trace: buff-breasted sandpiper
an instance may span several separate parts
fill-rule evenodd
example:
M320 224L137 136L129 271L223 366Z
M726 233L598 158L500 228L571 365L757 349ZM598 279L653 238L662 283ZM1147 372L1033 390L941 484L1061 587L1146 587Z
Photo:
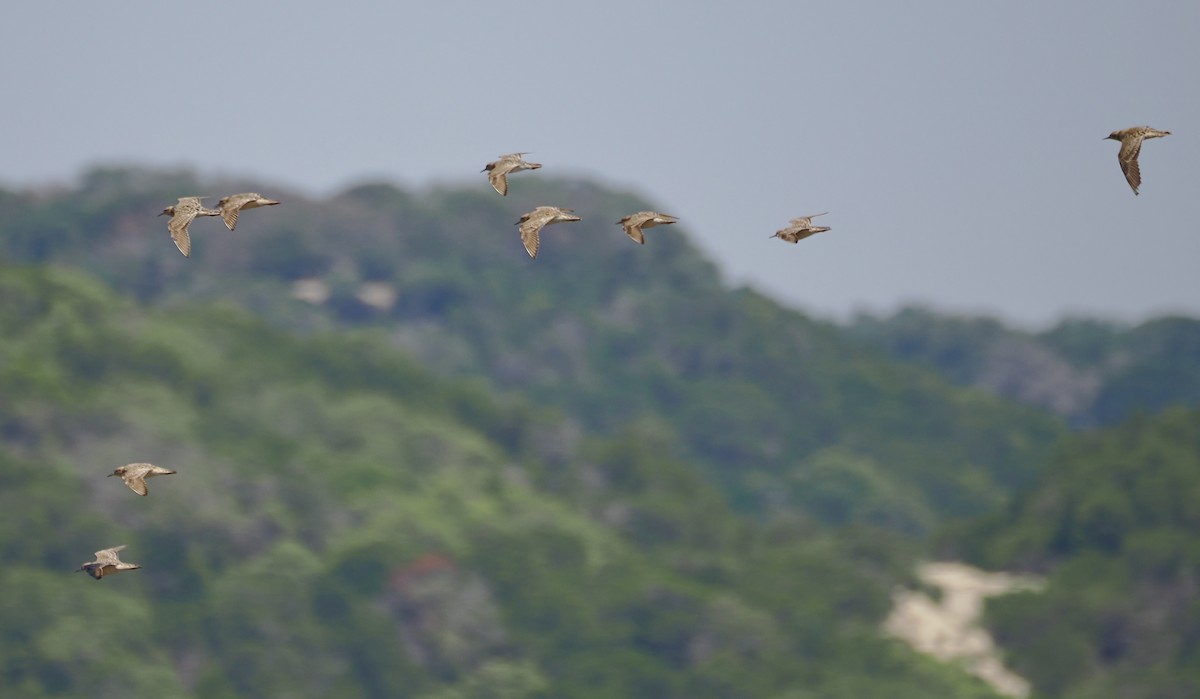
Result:
M549 206L540 206L523 215L514 225L518 225L522 242L527 252L531 258L536 259L540 245L539 234L542 228L553 223L580 221L581 217L574 214L571 209Z
M239 212L242 210L277 205L279 201L268 199L257 193L241 193L221 198L218 203L222 218L229 230L233 231L237 225Z
M204 208L200 201L205 197L192 196L190 197L180 197L175 205L166 207L159 215L170 215L172 219L168 220L168 229L173 240L180 251L185 257L190 256L190 248L189 225L198 216L221 216L221 211Z
M158 476L174 474L177 472L147 463L132 463L117 468L107 476L119 476L129 488L139 495L144 496L149 495L145 479Z
M1147 139L1157 138L1172 134L1168 131L1161 131L1148 126L1136 126L1112 132L1105 140L1114 140L1119 141L1121 145L1118 154L1119 163L1128 183L1136 196L1141 183L1141 177L1138 159L1143 141Z
M818 226L812 225L811 219L815 217L827 214L828 212L823 213L794 218L789 221L789 226L778 231L769 237L773 238L777 237L789 243L795 244L804 239L818 233L830 230L830 227Z
M98 581L105 576L112 575L127 570L141 569L142 565L121 562L117 553L126 548L125 544L95 552L95 560L81 565L75 572L85 572Z
M507 175L513 173L525 170L534 170L543 167L540 163L526 161L523 156L529 152L518 152L499 156L496 161L489 162L481 172L487 172L489 181L495 190L503 196L507 195Z
M662 225L669 225L677 222L678 218L673 216L651 211L641 211L622 218L617 223L622 226L626 234L637 243L644 244L645 240L642 229Z

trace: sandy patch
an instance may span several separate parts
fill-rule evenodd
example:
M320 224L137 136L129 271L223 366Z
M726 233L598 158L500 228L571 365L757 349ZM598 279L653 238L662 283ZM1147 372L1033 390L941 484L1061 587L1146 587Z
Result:
M1041 589L1043 582L1035 577L1000 573L989 573L960 563L940 562L921 565L918 571L919 579L942 590L941 600L936 601L926 594L900 589L893 594L893 610L884 623L885 632L906 642L916 650L942 660L959 664L1003 694L1023 699L1030 694L1029 682L1003 666L1000 652L989 633L978 626L985 598L1022 591Z

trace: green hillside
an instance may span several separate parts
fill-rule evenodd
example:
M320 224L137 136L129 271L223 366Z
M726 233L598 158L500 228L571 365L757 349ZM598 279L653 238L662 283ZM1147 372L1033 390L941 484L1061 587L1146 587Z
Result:
M671 422L659 416L605 435L580 435L576 421L518 397L498 396L480 382L439 377L392 346L386 328L297 336L228 303L171 301L151 310L73 268L0 266L0 551L0 683L6 696L40 697L414 697L420 699L506 698L735 697L772 699L994 696L972 679L879 638L876 627L914 552L910 539L862 525L830 529L800 515L742 518L694 466L679 458ZM127 543L123 558L145 568L98 581L71 572L96 549ZM107 473L116 465L145 459L179 471L150 481L150 497L140 499Z
M484 183L417 191L367 183L326 198L309 198L261 183L201 179L187 173L102 168L61 189L0 193L0 545L7 596L0 604L0 685L25 697L413 697L417 699L666 697L759 699L993 697L979 682L879 636L896 585L913 586L912 564L934 550L990 568L1048 573L1049 590L990 601L987 620L1010 665L1047 698L1196 696L1194 506L1200 463L1200 321L1166 317L1130 327L1078 319L1032 334L993 321L912 310L841 326L808 318L750 290L729 288L688 239L687 221L648 232L646 246L633 245L613 222L650 203L592 182L528 177L504 199ZM285 200L282 206L245 213L234 233L212 218L193 223L193 258L179 256L156 213L178 195L249 190ZM545 202L573 207L584 221L546 229L538 261L525 256L512 221ZM98 582L69 573L98 549L120 544L141 570ZM139 498L106 473L128 461L151 461L180 471L150 482L151 497Z
M443 376L478 378L499 391L518 393L533 406L557 411L581 433L611 435L650 422L677 458L698 466L740 512L804 511L832 524L864 523L924 536L944 517L973 516L1003 502L1014 489L1031 482L1046 448L1064 432L1060 420L950 383L930 369L897 362L851 338L839 327L805 317L753 292L726 288L714 268L687 240L686 224L650 230L646 246L635 245L613 224L622 214L651 206L636 197L585 182L527 178L506 198L497 197L481 178L476 186L413 193L385 184L365 184L324 200L310 200L260 183L199 181L188 174L135 170L94 170L69 191L11 194L0 198L0 254L10 260L54 263L87 269L121 292L164 309L197 299L218 300L244 308L289 332L371 328ZM249 187L282 199L285 205L247 213L233 234L212 218L193 223L193 258L178 255L155 213L181 193L240 191ZM546 229L540 259L529 261L512 225L520 213L547 201L574 207L584 221ZM321 291L311 304L295 298L301 287Z
M1015 330L993 319L944 315L909 307L887 318L861 316L847 328L849 335L865 345L885 351L891 357L935 370L957 384L970 386L1063 416L1077 427L1111 425L1137 412L1154 412L1173 405L1200 407L1200 320L1180 317L1161 317L1131 327L1096 320L1068 319L1045 331L1034 333Z
M1152 417L1140 416L1113 428L1075 438L1061 452L1036 488L1020 497L1007 511L980 521L955 539L959 551L988 567L1029 569L1050 574L1046 593L1017 595L992 601L987 616L1014 669L1029 678L1045 696L1085 699L1119 696L1134 699L1186 699L1200 694L1200 467L1200 411L1176 408Z

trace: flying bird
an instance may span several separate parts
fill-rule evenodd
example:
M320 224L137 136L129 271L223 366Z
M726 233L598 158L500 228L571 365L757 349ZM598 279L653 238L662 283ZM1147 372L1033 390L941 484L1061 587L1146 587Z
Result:
M141 565L119 561L118 552L126 548L125 544L95 552L95 560L81 565L75 572L86 572L97 581L107 575L112 575L127 570L140 569Z
M1119 163L1128 183L1136 196L1141 183L1141 177L1138 159L1143 140L1171 135L1170 131L1161 131L1148 126L1136 126L1113 132L1103 140L1115 140L1121 143L1118 155Z
M157 476L174 474L177 472L147 463L134 463L118 467L107 477L120 476L128 487L139 495L144 496L149 495L145 479Z
M535 170L541 168L542 164L526 161L522 156L529 152L518 152L499 156L496 161L489 162L481 172L487 172L489 181L495 190L503 196L507 195L507 175L513 173L525 170Z
M540 206L521 216L515 225L519 226L520 235L525 248L531 258L536 259L540 245L539 234L542 228L553 223L580 221L581 217L574 215L571 209L549 206Z
M221 198L218 203L221 215L228 229L233 231L237 224L239 212L244 209L249 209L277 205L279 201L271 200L263 197L257 193L242 193Z
M202 207L201 200L205 197L192 196L190 197L180 197L175 205L165 207L159 216L168 215L172 216L167 225L171 236L177 247L185 257L190 256L190 240L188 227L196 216L221 216L221 211L208 209Z
M829 212L790 219L788 227L777 231L773 235L768 237L774 238L777 237L789 243L795 244L804 239L818 233L830 230L830 227L816 226L812 225L811 219L817 216L825 215Z
M642 229L654 227L660 225L669 225L677 222L679 218L652 211L641 211L622 218L616 223L622 226L626 234L637 243L644 244L645 240Z

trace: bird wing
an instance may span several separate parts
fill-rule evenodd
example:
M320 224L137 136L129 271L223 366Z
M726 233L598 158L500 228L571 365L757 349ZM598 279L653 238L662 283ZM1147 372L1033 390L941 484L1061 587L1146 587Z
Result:
M221 209L221 216L228 229L232 231L235 230L240 210L240 206L223 205Z
M532 216L520 224L519 228L521 239L527 252L531 258L536 259L540 245L540 241L539 234L542 228L547 224L549 217L544 213L536 216Z
M126 485L132 490L139 495L144 496L148 496L148 489L142 474L131 474L127 473L121 477Z
M811 227L811 219L820 216L825 215L829 212L824 212L818 214L808 215L792 219L788 222L794 227L804 228Z
M259 198L257 194L249 193L243 193L230 196L224 199L220 205L220 214L230 231L234 230L236 226L239 212L246 204Z
M186 257L190 256L190 239L188 231L188 227L197 215L199 208L198 202L194 208L177 205L175 215L168 221L168 229L172 238L180 252Z
M627 235L636 242L644 245L645 241L644 234L640 226L634 224L633 221L623 224L623 228Z
M507 193L507 181L506 174L511 169L511 165L506 165L493 168L488 175L489 181L495 190L504 197Z
M126 548L125 544L114 547L98 551L94 553L96 559L94 563L105 565L115 565L120 563L117 553Z
M1118 156L1122 170L1128 182L1136 195L1141 182L1140 170L1138 160L1143 139L1142 137L1134 137L1122 141Z

